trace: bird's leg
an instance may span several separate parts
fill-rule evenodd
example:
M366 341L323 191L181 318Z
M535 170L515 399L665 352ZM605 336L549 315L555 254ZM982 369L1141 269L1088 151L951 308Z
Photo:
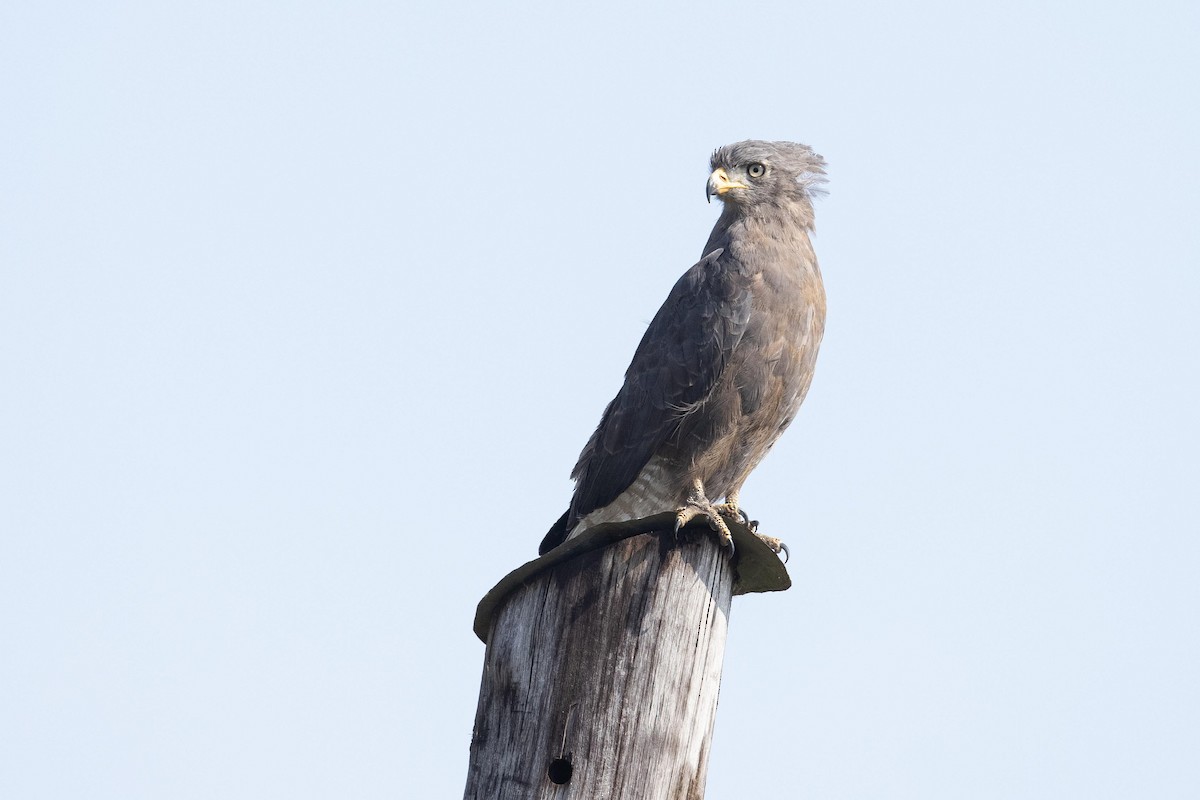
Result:
M721 516L721 508L715 505L707 498L701 480L694 479L690 493L682 507L677 509L675 529L676 533L697 516L702 516L706 518L711 528L716 531L721 546L729 546L731 557L735 551L731 533L726 522Z
M740 518L745 525L753 530L756 524L751 521L747 513L739 507L739 490L734 490L726 494L726 502L716 507L719 512L728 516Z
M783 553L785 562L790 558L790 552L784 542L780 539L763 535L758 533L758 521L750 519L748 514L739 506L739 490L734 490L726 494L726 502L716 507L719 513L740 518L749 530L753 533L771 549L776 554Z

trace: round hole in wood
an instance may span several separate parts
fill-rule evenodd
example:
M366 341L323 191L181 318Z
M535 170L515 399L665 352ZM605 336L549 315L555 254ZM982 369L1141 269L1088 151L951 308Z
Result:
M553 783L561 785L569 782L573 773L573 767L569 758L556 758L550 762L548 769L548 777Z

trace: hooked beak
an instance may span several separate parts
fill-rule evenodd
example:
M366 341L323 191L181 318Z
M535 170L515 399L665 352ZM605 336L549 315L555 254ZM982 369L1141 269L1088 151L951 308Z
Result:
M706 198L711 204L711 198L714 194L722 196L732 189L742 189L749 188L743 183L731 180L724 168L718 168L711 173L708 180L706 190Z

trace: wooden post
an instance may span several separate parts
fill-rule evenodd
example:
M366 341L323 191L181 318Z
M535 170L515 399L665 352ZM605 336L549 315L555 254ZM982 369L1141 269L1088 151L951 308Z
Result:
M737 576L727 550L722 550L711 533L687 535L680 544L669 530L672 514L612 526L568 543L511 574L482 601L475 630L488 642L464 800L697 800L703 797L710 741L715 716L731 600ZM747 561L747 549L756 566L752 573L772 572L766 588L740 587L744 592L785 588L790 583L776 556L744 528L735 531L739 565ZM630 536L639 530L660 532Z

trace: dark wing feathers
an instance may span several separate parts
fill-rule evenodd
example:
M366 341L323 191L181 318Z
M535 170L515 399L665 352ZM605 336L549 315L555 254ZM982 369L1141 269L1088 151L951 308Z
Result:
M721 248L707 255L680 278L647 329L628 368L624 385L609 405L571 474L578 481L566 525L567 531L588 512L606 506L629 487L643 467L677 429L681 418L709 395L749 322L751 305L750 278L721 264Z

